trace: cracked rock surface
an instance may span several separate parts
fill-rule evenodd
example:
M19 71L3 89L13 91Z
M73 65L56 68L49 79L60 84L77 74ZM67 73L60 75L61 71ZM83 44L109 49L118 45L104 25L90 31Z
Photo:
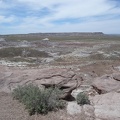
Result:
M23 85L31 83L35 84L41 87L42 86L48 87L53 85L57 85L59 87L63 87L70 88L75 86L81 83L81 78L77 77L75 77L76 75L77 74L73 71L69 69L59 68L51 68L35 69L25 69L13 68L9 68L9 69L6 67L2 69L2 65L1 67L0 78L0 92L5 92L9 93L10 92L19 85ZM77 84L76 82L77 80Z

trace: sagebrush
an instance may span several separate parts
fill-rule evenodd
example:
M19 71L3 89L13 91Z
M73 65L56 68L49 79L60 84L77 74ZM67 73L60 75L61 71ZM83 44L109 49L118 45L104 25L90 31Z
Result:
M90 104L90 102L89 98L85 93L81 92L77 95L76 101L77 99L77 102L79 105Z
M59 95L60 96L62 92L57 88L49 88L44 90L40 90L39 87L35 86L31 84L30 85L22 86L24 87L20 86L19 87L13 90L13 98L18 100L25 105L26 109L28 109L28 111L30 115L37 114L45 114L49 112L47 111L57 110L64 107L65 106L65 102L59 99Z

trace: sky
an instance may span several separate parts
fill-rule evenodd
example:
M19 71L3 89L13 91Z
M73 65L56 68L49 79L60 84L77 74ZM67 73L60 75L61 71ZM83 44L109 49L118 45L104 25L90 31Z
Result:
M58 32L102 32L108 34L120 34L120 0L0 0L0 34L18 34L33 33Z

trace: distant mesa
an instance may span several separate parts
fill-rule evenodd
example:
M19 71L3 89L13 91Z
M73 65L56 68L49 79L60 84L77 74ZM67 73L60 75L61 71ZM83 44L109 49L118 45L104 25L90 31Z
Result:
M27 35L36 36L89 36L100 35L104 35L104 33L102 32L59 32L57 33L30 33Z
M101 35L99 36L106 35L102 32L58 32L54 33L36 33L22 34L12 34L4 35L0 35L1 37L10 36L24 37L32 37L37 36L35 37L40 37L40 36L44 38L43 40L48 40L49 36L60 36L58 37L63 36L97 36Z

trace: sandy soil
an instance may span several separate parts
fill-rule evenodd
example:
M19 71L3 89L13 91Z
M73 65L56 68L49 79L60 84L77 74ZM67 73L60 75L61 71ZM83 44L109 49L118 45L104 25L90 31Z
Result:
M51 112L46 115L39 115L29 116L28 112L24 109L24 105L23 105L17 101L15 100L13 100L12 96L10 94L4 93L0 93L0 109L1 107L0 114L0 120L79 120L77 119L81 120L85 120L81 115L79 116L70 116L66 114L68 113L64 110L60 110L56 112Z

